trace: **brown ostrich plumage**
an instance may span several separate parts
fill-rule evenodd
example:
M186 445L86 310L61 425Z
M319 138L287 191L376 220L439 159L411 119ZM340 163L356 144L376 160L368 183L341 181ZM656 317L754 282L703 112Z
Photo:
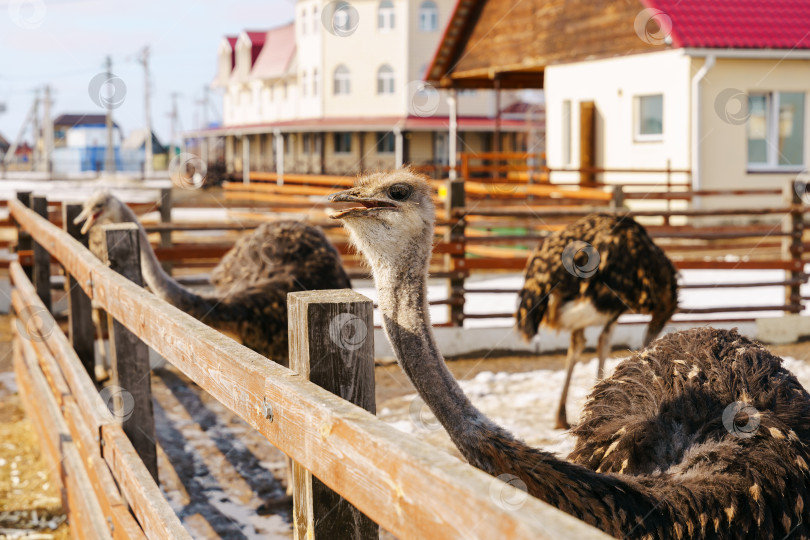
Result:
M587 326L604 325L597 350L599 357L598 378L602 377L604 362L609 352L611 333L620 315L626 312L652 314L644 339L645 345L657 336L677 308L677 272L665 253L652 241L643 226L630 217L604 214L592 214L573 223L562 230L549 235L528 261L525 273L525 283L519 295L519 305L516 316L517 328L527 341L535 336L540 326L572 332L567 361L567 374L557 415L557 428L568 428L565 404L572 371L584 346L584 330Z
M79 217L87 221L84 229L94 233L93 223L134 222L141 231L141 260L144 279L152 291L173 305L215 328L233 335L250 348L283 365L288 366L287 319L286 295L290 292L312 290L351 288L351 283L342 266L339 254L320 229L297 221L280 221L263 224L250 234L240 238L212 272L213 293L198 294L181 286L163 271L136 216L126 205L107 192L99 192L85 203L85 212Z
M732 331L703 328L668 334L621 363L613 374L597 385L586 406L581 424L574 430L577 445L568 460L525 444L473 407L447 368L431 330L427 298L427 281L435 214L426 180L407 171L365 177L352 189L332 196L334 201L355 203L355 207L336 213L373 269L385 330L401 366L464 457L473 465L490 474L526 487L527 492L616 537L649 539L688 538L810 538L810 510L805 503L810 487L810 395L768 350Z

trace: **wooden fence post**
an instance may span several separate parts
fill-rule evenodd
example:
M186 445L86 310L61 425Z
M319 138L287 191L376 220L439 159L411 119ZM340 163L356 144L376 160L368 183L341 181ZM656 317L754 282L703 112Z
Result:
M92 319L92 307L90 299L71 274L65 271L66 278L65 285L68 298L68 325L70 342L88 373L91 379L96 383L95 364L95 349L94 345L95 331ZM81 234L81 225L74 223L74 219L82 212L82 204L63 204L62 211L63 229L86 247L88 246L88 237Z
M800 285L796 280L804 278L803 252L804 204L803 199L806 187L803 182L799 182L794 179L788 183L785 189L786 202L790 205L790 214L787 222L784 226L787 232L791 235L785 239L784 247L785 255L792 261L791 270L787 272L787 280L793 282L786 287L786 304L801 305L802 301L800 289ZM802 308L788 310L797 314Z
M109 387L107 399L112 398L115 408L114 415L122 421L124 431L155 481L158 482L154 418L151 395L149 353L147 345L128 329L108 314L108 320L110 339L110 357L113 386ZM139 232L137 225L130 223L123 223L104 226L105 258L110 267L139 286L143 285L140 263Z
M20 264L23 268L29 280L33 280L33 265L31 264L32 256L32 245L33 241L29 233L17 227L17 233L18 237L17 246L18 259ZM26 207L31 207L31 192L17 192L17 199Z
M51 311L52 307L51 296L50 274L51 258L50 253L42 246L34 241L33 244L33 256L34 260L33 277L33 281L37 294L40 298L47 309ZM36 196L31 198L31 209L46 220L49 220L48 211L48 203L46 198L41 196Z
M172 212L172 193L171 188L161 188L160 209L160 222L166 224L170 224L172 220L171 216ZM160 247L172 247L172 231L160 231ZM164 270L171 275L173 265L171 261L163 261L161 264Z
M614 185L612 188L612 197L609 204L611 211L616 212L621 211L624 207L624 196L623 189L622 185Z
M317 385L375 414L374 344L373 307L371 300L351 290L322 290L288 293L288 325L290 368ZM293 463L294 530L296 539L329 540L333 538L350 539L378 539L379 526L326 486L300 465Z
M448 270L454 274L448 281L449 314L451 326L463 327L465 298L464 293L466 269L465 246L465 228L466 224L463 212L465 205L465 185L463 179L447 181L447 197L445 205L447 219L452 222L445 236L445 241L461 244L461 252L451 254L446 257L446 265Z

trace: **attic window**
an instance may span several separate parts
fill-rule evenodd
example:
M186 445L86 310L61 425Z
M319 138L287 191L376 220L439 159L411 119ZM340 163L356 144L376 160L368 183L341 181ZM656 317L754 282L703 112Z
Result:
M395 15L393 2L389 0L384 0L380 2L378 10L378 29L387 31L393 29L395 25Z
M432 32L437 30L438 26L438 9L436 3L431 0L426 0L420 4L418 15L419 19L419 30L423 32Z

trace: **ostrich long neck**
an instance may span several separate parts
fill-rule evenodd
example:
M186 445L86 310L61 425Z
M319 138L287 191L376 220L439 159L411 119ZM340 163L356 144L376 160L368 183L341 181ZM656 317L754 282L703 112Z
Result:
M123 203L121 212L123 221L133 223L137 225L140 237L139 241L141 268L144 280L151 290L160 297L180 309L199 319L205 318L206 322L213 324L218 321L214 320L217 316L216 302L192 292L181 285L164 271L149 241L145 230L132 210Z
M474 466L494 476L514 475L526 484L528 492L571 514L613 533L625 532L638 526L633 519L653 510L659 503L651 490L626 479L594 472L581 466L561 460L552 454L530 447L490 420L470 402L448 369L438 349L430 324L426 289L428 254L416 261L409 257L406 267L378 259L372 265L386 332L402 367L464 457ZM615 513L615 508L629 509L620 518ZM661 504L658 511L662 514L668 510ZM416 241L414 245L431 245Z

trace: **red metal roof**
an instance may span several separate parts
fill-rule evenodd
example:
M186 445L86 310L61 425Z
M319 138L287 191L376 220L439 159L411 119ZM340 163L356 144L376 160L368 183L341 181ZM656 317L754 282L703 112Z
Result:
M810 3L806 0L641 0L648 8L660 10L665 25L671 22L672 46L677 47L767 49L810 49Z
M260 53L265 43L266 36L268 32L267 30L261 31L244 31L251 43L251 67L255 64L256 60Z
M263 123L223 126L200 131L200 133L215 134L225 134L236 131L269 132L276 128L286 132L298 130L305 131L390 131L395 125L400 125L403 131L446 131L449 126L449 117L425 117L411 116L405 117L385 116L381 117L310 118ZM487 117L458 116L458 130L465 131L491 131L495 125L495 119ZM523 131L528 129L525 120L502 119L500 124L503 131Z
M296 51L295 31L294 23L272 29L265 33L264 46L254 64L251 74L255 77L262 79L270 79L282 76L289 70Z

